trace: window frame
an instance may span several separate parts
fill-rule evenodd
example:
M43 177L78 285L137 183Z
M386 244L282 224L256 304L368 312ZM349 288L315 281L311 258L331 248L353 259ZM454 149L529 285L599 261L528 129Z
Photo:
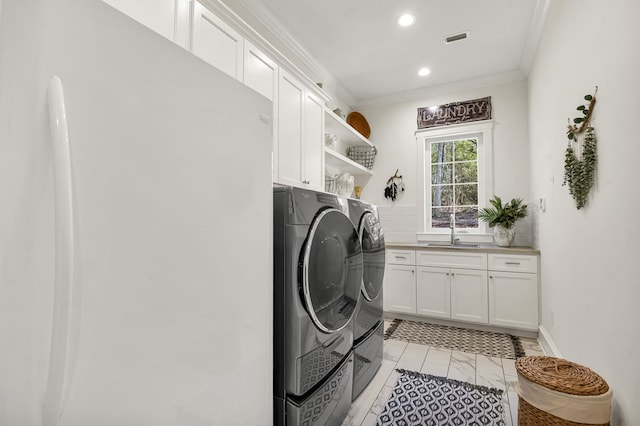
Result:
M488 201L493 193L493 119L466 124L452 125L442 127L419 130L415 132L417 142L418 180L418 224L417 241L447 241L451 231L447 228L431 228L431 167L426 165L426 160L431 158L430 153L431 143L444 140L458 140L470 138L478 138L478 208L481 209L488 205ZM456 236L465 241L474 242L492 242L492 236L485 222L480 221L477 229L461 228L456 230Z

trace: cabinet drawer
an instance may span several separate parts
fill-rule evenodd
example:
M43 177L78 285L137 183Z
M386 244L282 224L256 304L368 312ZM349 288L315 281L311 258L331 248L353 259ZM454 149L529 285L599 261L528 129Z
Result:
M488 261L488 270L536 273L537 273L538 267L538 257L534 255L521 255L499 254L489 254Z
M387 263L392 264L398 264L415 265L415 251L409 250L387 250Z
M426 266L449 267L456 267L474 269L487 269L487 253L465 252L451 252L429 251L418 251L416 255L417 259L417 265Z

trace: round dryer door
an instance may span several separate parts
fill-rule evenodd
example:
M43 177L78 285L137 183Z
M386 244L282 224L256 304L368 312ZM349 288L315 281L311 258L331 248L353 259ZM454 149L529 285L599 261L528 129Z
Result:
M333 332L341 330L349 323L356 306L363 274L363 261L361 247L357 231L347 216L337 209L330 208L320 212L314 220L306 240L303 252L301 269L302 275L302 292L307 310L316 326L324 332Z
M384 238L381 226L376 216L371 212L365 212L361 218L359 232L363 253L363 260L364 266L362 291L363 295L367 300L371 301L378 297L382 290L385 265L385 245Z

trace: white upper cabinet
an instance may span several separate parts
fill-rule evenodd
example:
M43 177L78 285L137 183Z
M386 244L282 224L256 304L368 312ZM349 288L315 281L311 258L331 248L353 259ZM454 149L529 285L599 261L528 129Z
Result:
M271 100L274 102L277 94L278 74L278 68L277 64L253 45L249 41L245 40L244 45L244 63L243 78L244 84Z
M304 86L281 69L280 71L278 85L278 142L277 146L278 164L278 183L299 186L303 182L302 157L303 123L302 118L304 107Z
M305 93L304 117L303 140L303 183L312 188L318 190L323 190L323 124L324 110L323 103L312 94L308 92Z
M192 19L191 30L191 51L199 57L219 69L240 81L243 81L243 64L244 50L243 45L244 39L240 34L216 16L199 2L195 0L192 3L191 15Z
M175 36L176 15L179 5L179 0L103 0L104 2L170 40L175 41Z
M323 105L299 81L280 68L278 82L278 133L275 151L277 155L277 182L285 184L319 190L323 190L322 161L322 153Z

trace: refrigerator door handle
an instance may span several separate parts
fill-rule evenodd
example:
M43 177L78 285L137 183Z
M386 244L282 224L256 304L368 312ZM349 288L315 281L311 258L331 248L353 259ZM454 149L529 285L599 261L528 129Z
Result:
M74 283L77 277L76 268L76 255L74 243L74 219L72 185L70 147L63 87L60 77L54 76L49 80L48 93L49 124L53 153L55 216L55 278L53 316L48 378L45 391L43 414L43 426L57 426L61 412L66 390L70 356L72 307Z

